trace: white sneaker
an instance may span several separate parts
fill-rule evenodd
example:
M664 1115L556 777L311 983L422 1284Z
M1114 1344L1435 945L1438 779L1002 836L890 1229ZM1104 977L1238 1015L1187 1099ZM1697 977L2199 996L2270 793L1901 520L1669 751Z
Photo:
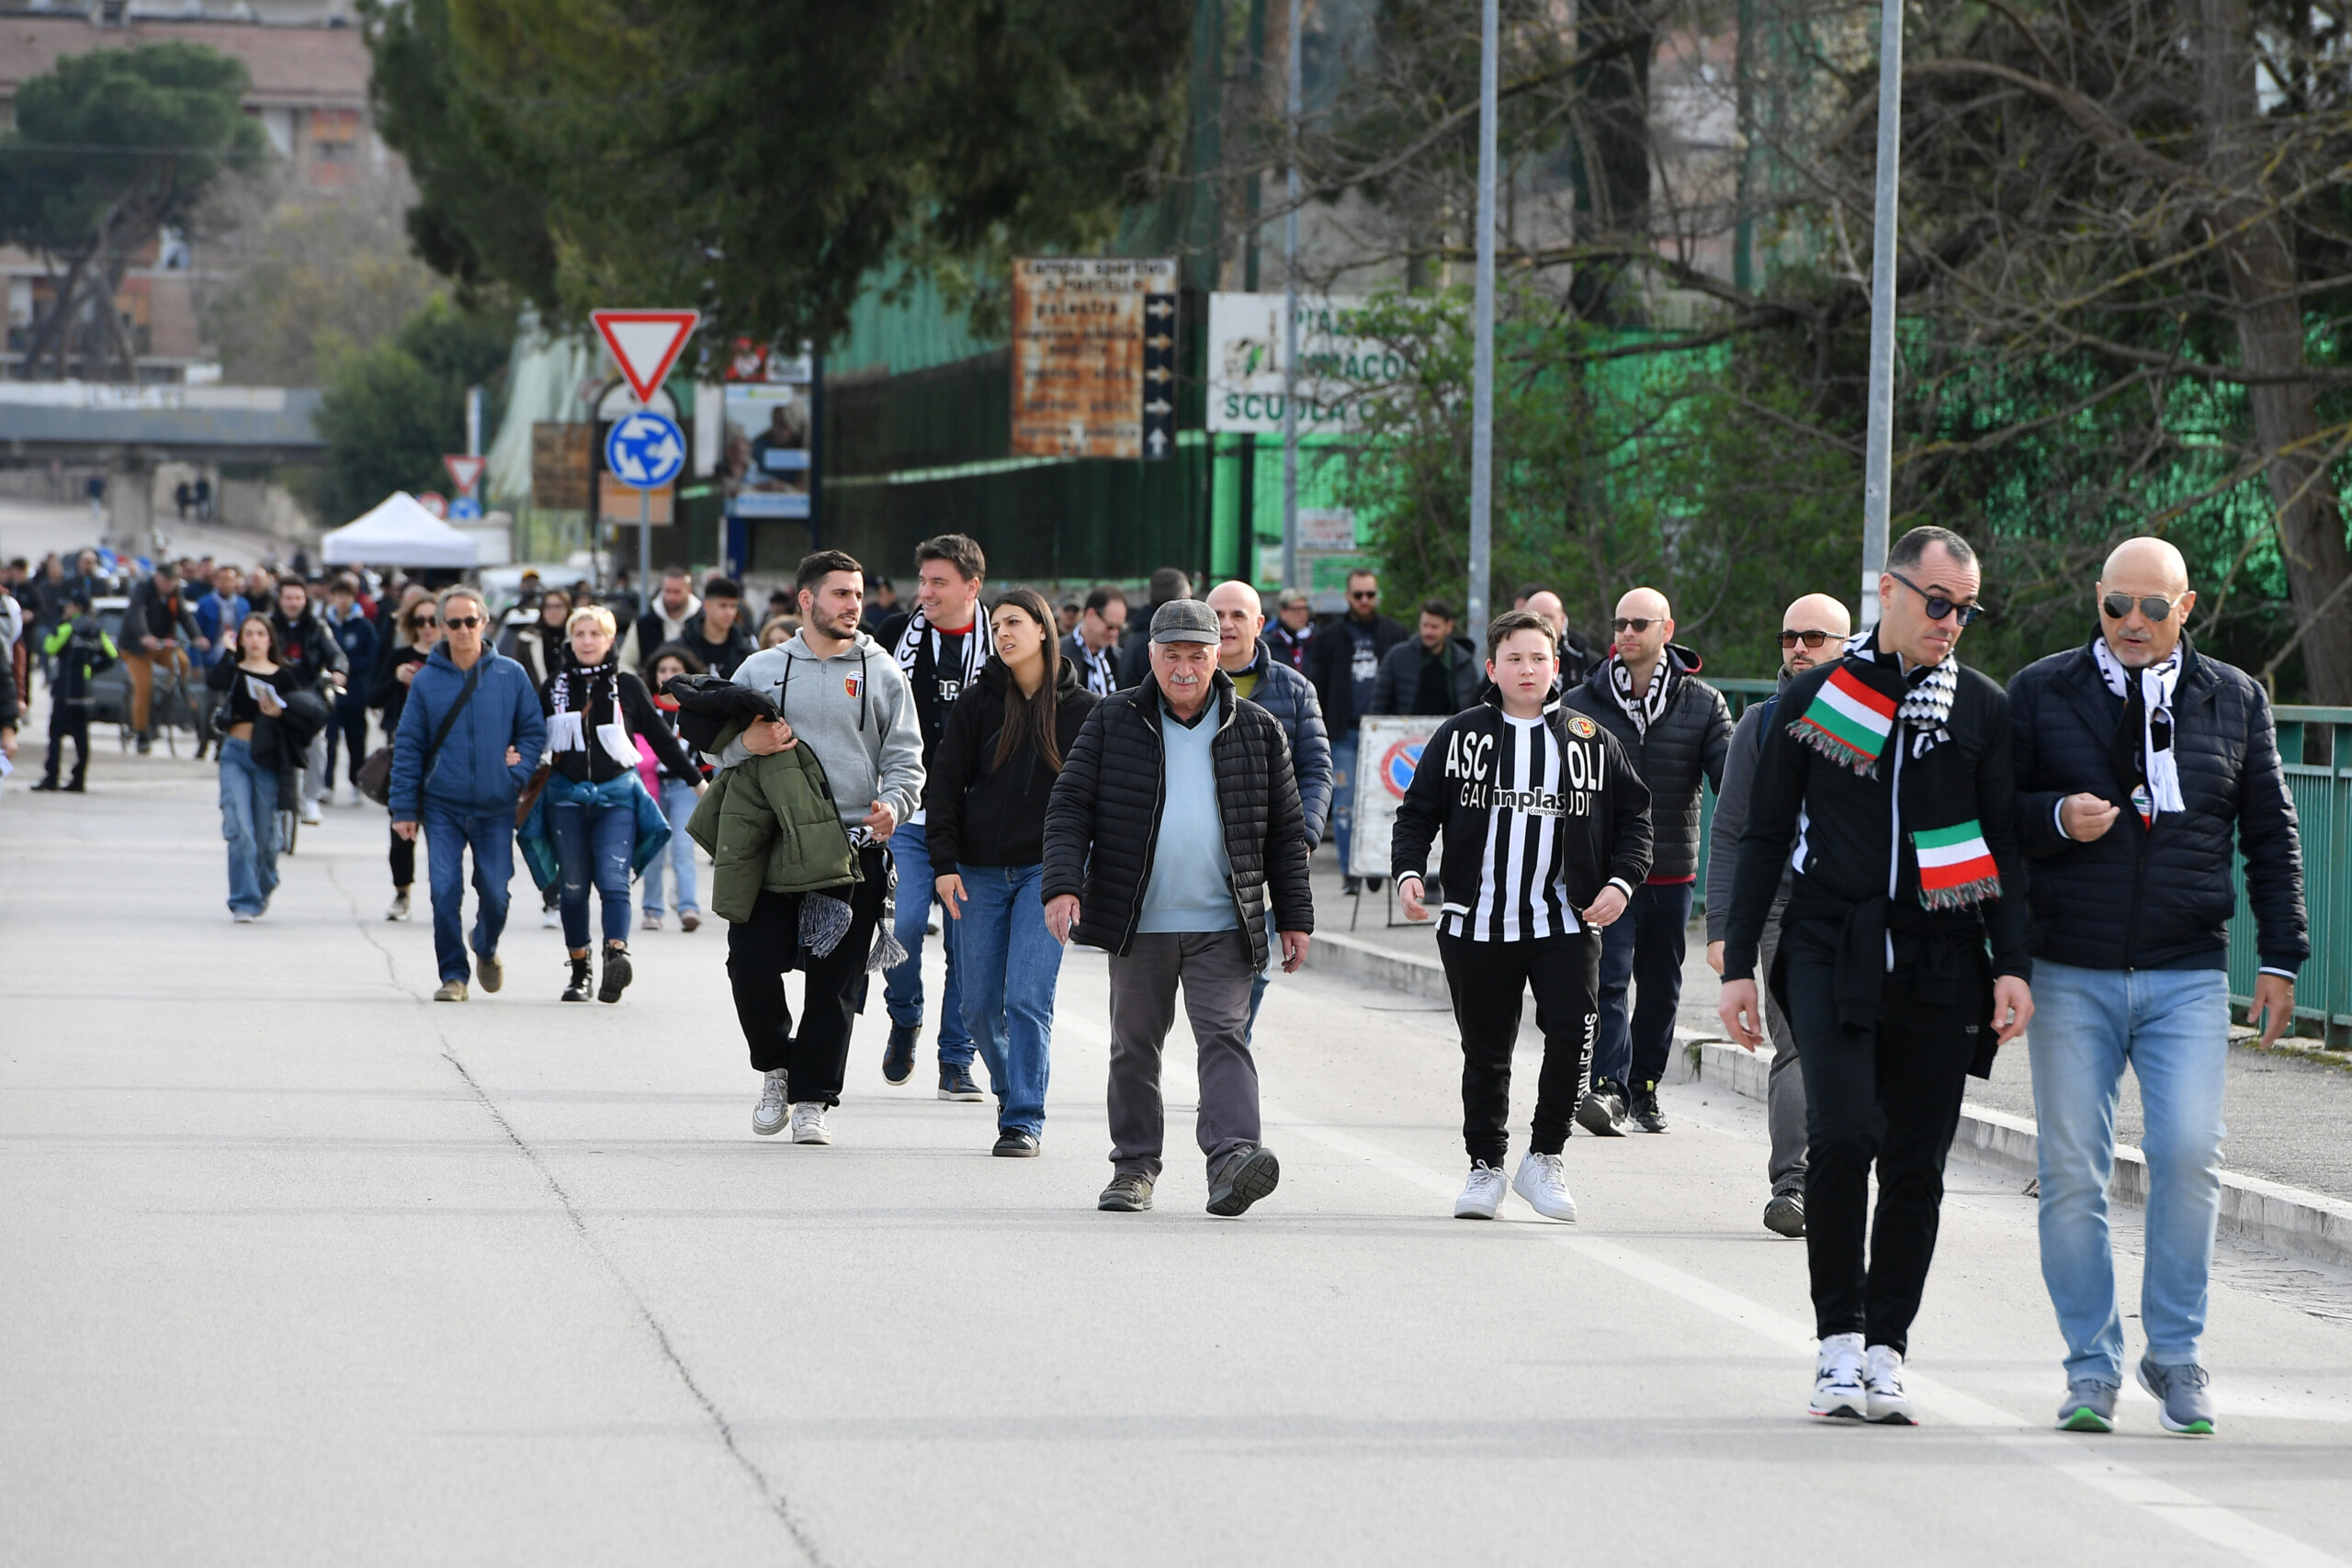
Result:
M300 809L300 819L303 825L319 825L323 821L318 800L311 798L303 801Z
M795 1103L791 1109L792 1140L797 1144L829 1145L833 1140L825 1120L827 1108L820 1100Z
M396 890L395 896L388 908L386 918L388 921L405 921L411 919L411 897L408 892Z
M1865 1354L1861 1336L1854 1332L1826 1337L1820 1341L1810 1413L1815 1416L1854 1419L1869 1419L1868 1400L1864 1383Z
M752 1119L753 1132L762 1136L772 1135L783 1130L789 1116L788 1073L782 1068L765 1072L763 1091Z
M1902 1379L1904 1359L1901 1353L1885 1345L1873 1345L1867 1348L1864 1377L1868 1421L1881 1424L1917 1425L1917 1413L1905 1390Z
M641 920L642 929L658 931L663 930L663 918L661 913L649 910L643 913Z
M1464 1187L1454 1206L1453 1214L1456 1219L1491 1220L1495 1218L1505 1195L1507 1185L1503 1171L1482 1161L1473 1164Z
M1531 1151L1524 1155L1512 1179L1512 1189L1541 1214L1555 1220L1572 1222L1577 1218L1577 1207L1565 1180L1564 1162L1560 1154L1544 1155Z
M552 930L560 929L560 910L553 908L547 908L542 909L541 923L542 929Z

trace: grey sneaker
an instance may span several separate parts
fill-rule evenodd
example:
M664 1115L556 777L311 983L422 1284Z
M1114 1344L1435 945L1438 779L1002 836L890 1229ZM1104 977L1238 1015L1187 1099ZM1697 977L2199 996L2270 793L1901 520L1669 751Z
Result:
M2109 1433L2114 1430L2114 1409L2119 1390L2116 1384L2090 1378L2070 1380L2068 1393L2058 1411L2059 1428L2067 1431Z
M2159 1402L2159 1422L2165 1430L2181 1435L2211 1436L2215 1434L2214 1408L2208 1389L2210 1375L2196 1363L2170 1366L2158 1365L2143 1356L2137 1369L2140 1386Z
M1153 1207L1153 1184L1149 1179L1138 1175L1122 1174L1115 1177L1101 1193L1098 1201L1098 1209L1106 1212L1136 1213L1148 1211Z
M755 1109L752 1126L756 1135L773 1136L783 1130L789 1117L788 1072L783 1068L765 1072L762 1096ZM574 964L583 964L585 960L576 960Z
M1237 1217L1274 1190L1279 1181L1279 1162L1272 1150L1261 1145L1231 1156L1212 1183L1206 1213L1221 1217Z

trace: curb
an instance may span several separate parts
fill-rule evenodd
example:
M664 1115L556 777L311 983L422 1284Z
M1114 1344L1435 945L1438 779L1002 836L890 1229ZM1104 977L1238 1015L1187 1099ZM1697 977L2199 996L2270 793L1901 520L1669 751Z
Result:
M2272 1248L2352 1269L2352 1202L2227 1170L2222 1172L2219 1230ZM1307 966L1440 1001L1449 998L1442 965L1342 934L1317 932L1309 949ZM2038 1133L2032 1121L1986 1108L1963 1105L1955 1144L1968 1158L2030 1179L2038 1176ZM1713 1078L1748 1099L1764 1099L1770 1055L1677 1029L1678 1051L1669 1069L1683 1082ZM2140 1149L2119 1144L2109 1193L2113 1201L2144 1207L2148 1191L2147 1164Z

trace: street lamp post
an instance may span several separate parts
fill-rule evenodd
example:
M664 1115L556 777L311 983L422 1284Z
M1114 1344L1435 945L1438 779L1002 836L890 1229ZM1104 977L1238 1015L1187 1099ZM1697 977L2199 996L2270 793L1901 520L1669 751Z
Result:
M1282 563L1283 586L1299 587L1297 384L1299 352L1299 197L1298 144L1303 107L1303 75L1301 57L1302 0L1289 0L1286 61L1286 115L1285 331L1283 356L1283 434Z
M1883 0L1881 68L1876 157L1862 566L1859 611L1862 625L1874 626L1878 618L1878 580L1884 568L1889 543L1891 456L1895 344L1895 286L1900 118L1903 58L1903 0Z
M1465 610L1472 637L1481 637L1487 618L1490 578L1495 313L1497 134L1498 80L1498 0L1483 0L1481 49L1476 219L1477 225L1474 315L1474 384L1468 579Z

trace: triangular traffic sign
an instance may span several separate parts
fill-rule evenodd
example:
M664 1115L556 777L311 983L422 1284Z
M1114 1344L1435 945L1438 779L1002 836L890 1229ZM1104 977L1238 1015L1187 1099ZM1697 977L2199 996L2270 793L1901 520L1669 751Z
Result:
M698 310L600 310L592 311L592 319L640 403L648 403L666 378L699 320Z
M481 456L460 455L444 455L443 461L459 496L470 495L486 466L486 458Z

